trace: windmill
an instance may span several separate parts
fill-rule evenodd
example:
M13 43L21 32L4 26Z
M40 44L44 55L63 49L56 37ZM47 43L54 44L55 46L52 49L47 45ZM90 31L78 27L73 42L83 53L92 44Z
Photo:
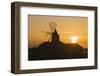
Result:
M47 34L45 35L50 37L49 38L48 41L50 41L52 37L52 35L53 35L55 30L56 30L57 25L56 22L52 21L48 23L50 24L49 25L50 31L41 31Z

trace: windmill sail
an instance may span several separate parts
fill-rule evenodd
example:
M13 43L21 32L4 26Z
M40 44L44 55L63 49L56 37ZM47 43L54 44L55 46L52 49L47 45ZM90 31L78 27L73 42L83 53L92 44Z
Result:
M49 23L49 26L52 33L55 31L57 25L55 21L54 23L53 21Z
M49 23L49 25L50 31L40 31L43 32L47 35L45 36L49 36L48 42L49 41L51 41L52 35L53 35L55 31L57 26L56 22L52 21Z

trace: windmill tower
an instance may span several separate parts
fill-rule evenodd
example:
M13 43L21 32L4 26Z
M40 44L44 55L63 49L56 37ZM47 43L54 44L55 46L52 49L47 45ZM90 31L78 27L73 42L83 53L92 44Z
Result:
M56 26L57 26L56 22L50 22L49 26L52 33L51 38L51 42L53 46L57 46L59 42L60 41L58 31L57 33Z

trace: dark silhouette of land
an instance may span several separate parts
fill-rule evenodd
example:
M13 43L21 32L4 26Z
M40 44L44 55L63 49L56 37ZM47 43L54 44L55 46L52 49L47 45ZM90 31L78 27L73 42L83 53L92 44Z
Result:
M70 59L83 58L87 58L88 56L88 50L86 47L85 49L81 46L76 43L74 43L66 44L60 41L59 36L56 30L55 28L55 30L52 34L51 42L49 41L44 42L37 47L31 48L28 49L28 60L44 60L59 59Z

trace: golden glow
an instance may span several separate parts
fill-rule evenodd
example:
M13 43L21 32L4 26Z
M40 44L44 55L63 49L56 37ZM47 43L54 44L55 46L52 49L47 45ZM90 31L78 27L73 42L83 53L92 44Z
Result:
M46 36L46 33L40 31L50 32L49 23L52 21L56 22L57 26L57 28L56 28L60 38L60 41L66 43L66 44L69 43L76 43L80 45L85 48L89 47L88 46L88 18L86 17L82 17L66 16L52 16L36 15L29 15L28 18L28 46L29 48L37 46L42 43L46 41L48 41L49 37L50 36ZM78 37L73 37L76 36Z
M78 37L77 36L73 36L70 38L72 43L76 43L78 39Z

